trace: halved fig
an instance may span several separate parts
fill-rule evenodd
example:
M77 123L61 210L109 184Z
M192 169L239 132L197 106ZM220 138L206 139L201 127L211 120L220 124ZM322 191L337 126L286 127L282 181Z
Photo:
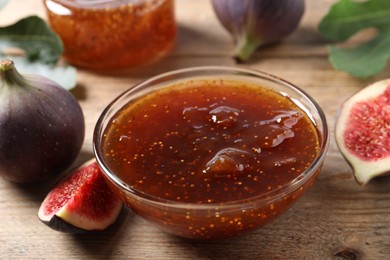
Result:
M335 138L340 151L353 168L356 181L361 185L365 185L373 178L390 172L390 79L379 81L366 87L349 98L340 109L335 128Z
M99 168L95 159L91 159L72 171L53 188L48 194L42 203L38 212L38 216L40 220L54 230L70 233L81 233L87 231L97 231L105 229L115 222L118 217L122 207L122 203L118 197L113 193L106 183Z

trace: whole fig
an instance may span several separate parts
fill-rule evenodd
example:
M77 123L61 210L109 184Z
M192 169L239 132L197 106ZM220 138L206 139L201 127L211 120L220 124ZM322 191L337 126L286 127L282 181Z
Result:
M222 24L232 35L236 44L236 50L234 56L238 61L246 61L259 47L279 41L284 38L296 29L303 15L305 6L304 0L212 0L212 5L217 17Z
M22 75L16 70L13 61L6 59L0 61L0 73L1 77L0 94L0 175L11 181L19 183L30 183L42 181L49 177L66 169L74 160L80 151L84 138L85 129L84 118L80 105L72 94L51 80L37 75Z

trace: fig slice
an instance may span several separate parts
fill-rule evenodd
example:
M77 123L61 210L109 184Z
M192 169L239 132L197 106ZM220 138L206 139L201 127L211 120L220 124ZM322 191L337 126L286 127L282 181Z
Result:
M344 157L349 163L354 171L354 176L357 182L361 185L366 185L372 178L389 173L390 173L390 79L380 81L376 82L364 88L349 98L340 109L336 123L335 132L336 141L340 151Z
M115 222L118 217L122 207L122 202L111 190L104 180L103 174L97 164L96 159L91 159L72 171L63 179L49 192L39 208L38 215L40 220L51 228L58 231L70 233L82 233L88 231L97 231L105 229Z

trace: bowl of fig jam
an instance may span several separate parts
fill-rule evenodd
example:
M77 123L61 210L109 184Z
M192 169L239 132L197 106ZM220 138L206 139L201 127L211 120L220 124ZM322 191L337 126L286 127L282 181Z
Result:
M259 71L225 67L196 67L161 74L132 87L118 97L104 110L97 123L94 134L94 153L107 181L112 188L135 213L164 230L178 236L195 239L218 239L236 236L263 226L287 210L313 183L320 172L329 143L329 134L325 116L318 104L302 90L282 79Z

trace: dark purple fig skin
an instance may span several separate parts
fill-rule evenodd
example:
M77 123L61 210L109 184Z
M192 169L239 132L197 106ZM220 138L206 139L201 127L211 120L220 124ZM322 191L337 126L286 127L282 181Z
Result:
M13 69L0 72L2 85L0 85L0 175L10 181L20 183L32 183L42 181L65 170L74 160L80 151L84 138L85 129L83 113L79 104L73 95L63 88L46 78L39 76L28 75L21 76L12 65Z
M43 221L40 217L39 219L42 223L46 225L52 229L59 232L70 234L90 234L102 232L102 231L111 229L118 225L118 224L128 212L127 213L127 208L123 207L122 207L117 220L112 224L110 226L103 230L87 230L80 228L77 227L65 221L59 217L55 215L48 221L44 220Z
M52 229L56 231L57 231L70 234L84 234L96 232L97 231L91 231L82 229L75 226L67 222L55 215L53 215L53 216L49 221L45 221L41 219L39 220L43 223L48 226Z
M236 58L240 60L247 60L257 48L266 45L279 41L296 29L304 13L305 7L304 0L212 0L212 5L219 20L222 24L232 35L237 45Z

